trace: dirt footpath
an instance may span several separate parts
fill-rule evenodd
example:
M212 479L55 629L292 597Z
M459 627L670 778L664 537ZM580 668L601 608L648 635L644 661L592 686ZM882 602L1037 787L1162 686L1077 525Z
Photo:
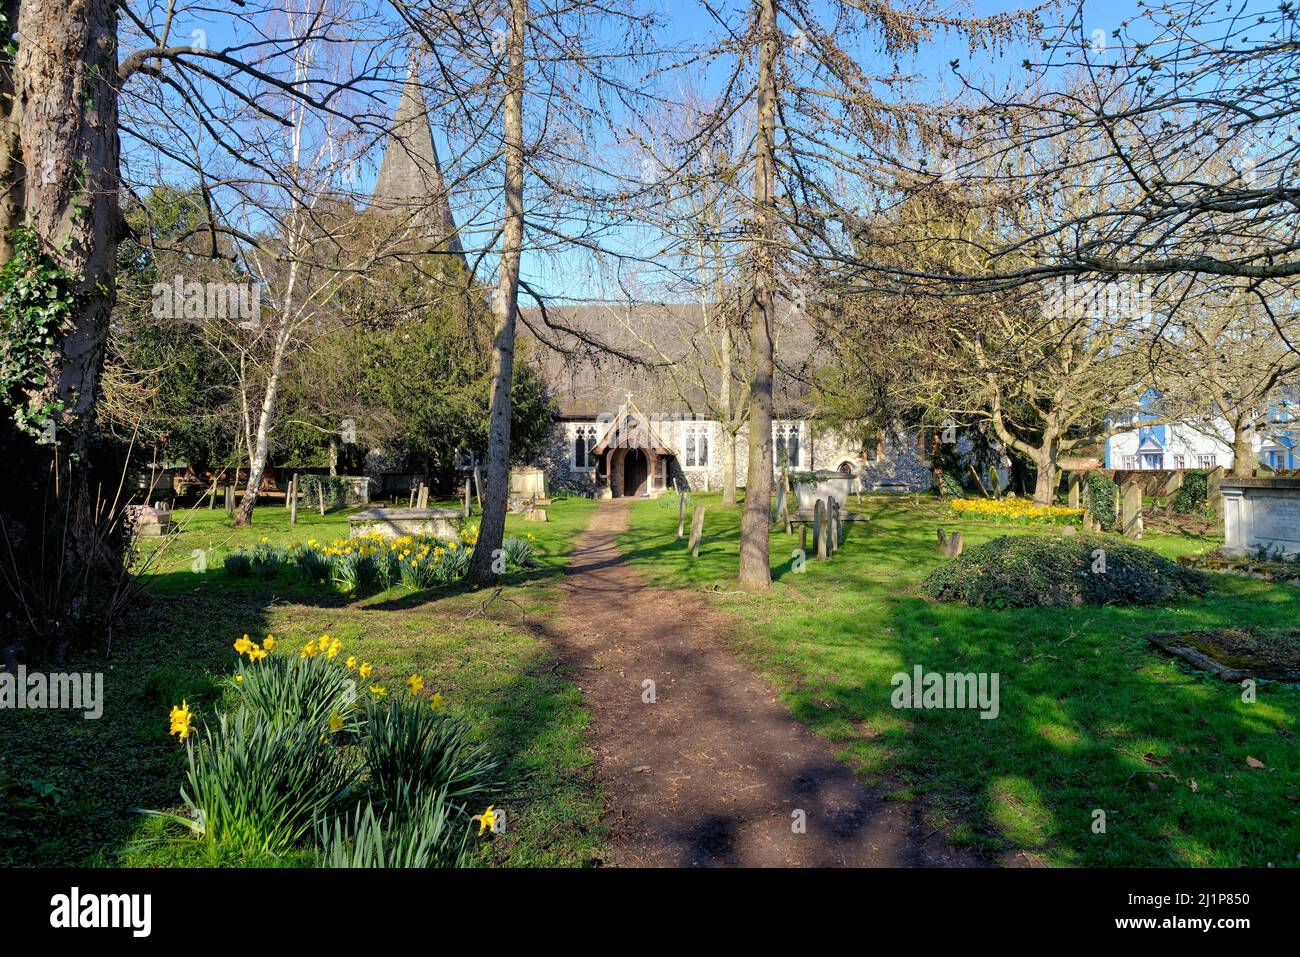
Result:
M593 720L591 739L609 801L608 816L613 863L629 866L968 866L981 861L951 848L920 820L919 808L910 802L888 801L860 783L823 742L792 717L771 686L740 661L730 649L726 623L702 594L645 587L637 571L623 562L613 540L629 523L626 502L604 502L577 541L564 582L559 618L545 630L574 670Z

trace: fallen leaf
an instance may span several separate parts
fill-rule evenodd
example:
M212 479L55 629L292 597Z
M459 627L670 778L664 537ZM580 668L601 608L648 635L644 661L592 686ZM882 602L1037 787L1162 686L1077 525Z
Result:
M1190 790L1194 793L1198 793L1198 787L1197 783L1194 779L1190 779Z
M1246 762L1249 767L1257 769L1263 769L1267 766L1263 762L1251 756L1246 756Z
M652 769L650 766L643 765L632 768L633 773L641 773L648 772Z

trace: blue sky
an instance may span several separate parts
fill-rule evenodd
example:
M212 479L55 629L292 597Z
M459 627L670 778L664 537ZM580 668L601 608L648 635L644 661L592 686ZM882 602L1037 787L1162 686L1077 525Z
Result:
M963 37L942 34L912 55L899 61L901 72L920 75L922 88L931 87L936 91L953 90L956 84L949 62L955 58L961 61L964 73L996 78L1017 74L1027 54L1037 57L1037 51L1013 48L998 54L983 52L972 55ZM577 252L560 257L526 254L524 276L552 296L584 298L601 295L590 254ZM704 43L720 29L701 4L694 0L650 0L665 21L664 36L667 43ZM1136 14L1133 4L1119 0L1091 0L1084 7L1084 32L1100 30L1106 38L1126 19ZM207 22L186 22L183 13L175 28L177 39L188 40L189 31L197 26L206 30L208 46L219 48L236 40L231 20L209 17ZM1016 3L973 3L965 12L977 17L1019 9ZM373 181L378 158L377 154L360 170L356 190L366 192ZM735 23L742 23L749 8L748 0L723 0ZM881 55L866 41L854 52L862 59L879 61ZM490 259L484 261L484 278L489 280L495 263ZM396 103L396 85L385 91L391 107ZM636 241L637 231L629 230L625 239L630 243ZM727 67L722 63L713 72L720 75ZM448 152L445 141L439 145L445 157ZM621 239L616 235L612 241L616 247ZM128 148L139 150L142 146L128 144ZM393 62L402 63L398 52ZM943 12L958 13L957 7Z

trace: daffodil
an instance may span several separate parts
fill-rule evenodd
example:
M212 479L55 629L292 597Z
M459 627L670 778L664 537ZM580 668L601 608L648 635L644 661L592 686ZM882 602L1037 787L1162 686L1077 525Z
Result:
M386 696L387 692L385 688L381 685L376 684L369 686L368 690L374 697L381 698Z
M436 711L444 709L444 701L441 693L434 693L430 700L430 708Z
M476 815L474 819L479 820L480 825L478 834L481 836L486 832L494 828L496 823L496 815L494 809L494 805L489 805L487 809L480 815Z
M330 716L328 723L329 731L332 733L336 733L342 729L344 725L344 719L336 712Z
M187 701L183 699L181 706L172 708L170 712L170 727L169 734L176 735L180 741L184 743L193 730L193 715L188 706Z
M234 649L238 654L242 655L248 652L254 646L246 633L242 638L238 639L234 644Z
M363 662L358 669L359 676L363 679L368 679L371 675L373 671L372 665L368 662Z
M268 634L262 644L262 647L268 652L273 651L276 643L274 635Z
M407 679L408 693L415 696L424 686L424 680L422 676L418 675L412 675Z
M236 675L234 679L237 684L242 684L244 680L244 675Z
M345 667L349 670L354 670L357 666L357 660L355 656L349 656L345 661Z
M300 650L300 658L306 658L315 657L318 652L318 650L315 642L310 641Z

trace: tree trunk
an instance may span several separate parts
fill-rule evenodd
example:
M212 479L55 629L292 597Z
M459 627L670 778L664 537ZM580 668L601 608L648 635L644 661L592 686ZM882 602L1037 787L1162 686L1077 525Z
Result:
M235 522L236 527L251 524L262 477L269 457L269 435L288 338L286 333L282 333L273 356L266 389L261 407L250 466L248 481ZM288 322L287 316L283 321Z
M468 570L468 580L475 585L491 585L496 579L494 556L502 546L508 494L512 382L520 264L524 221L523 201L524 165L522 117L524 89L524 40L528 17L528 0L511 0L507 42L508 68L503 114L504 180L504 217L496 299L486 487L483 499L479 535Z
M329 475L334 476L338 474L338 470L339 449L338 440L332 435L329 440L328 453L329 471Z
M749 333L753 370L750 393L748 476L741 528L739 585L746 590L765 590L770 586L769 543L772 466L771 424L774 368L773 316L775 283L770 239L773 226L773 165L775 113L775 63L778 45L774 0L758 0L760 50L755 157L754 213L756 237L754 252L753 297L749 307Z
M723 437L723 472L722 507L733 508L737 505L736 471L736 435L724 428Z
M1233 442L1233 462L1232 475L1236 477L1249 477L1253 474L1255 467L1255 454L1253 444L1254 430L1251 423L1240 423L1234 431Z
M1059 475L1056 452L1055 448L1049 447L1042 450L1040 456L1036 461L1037 471L1035 485L1034 501L1035 505L1049 505L1053 502L1059 481Z
M0 50L0 262L7 261L13 253L11 232L21 224L23 215L23 187L20 130L14 77L15 57L8 52ZM20 0L3 0L3 14L10 31L18 22L20 11Z
M79 309L51 347L45 380L29 397L32 404L62 403L59 419L60 444L75 455L84 451L98 390L115 287L116 245L124 227L119 205L118 103L113 83L117 75L116 10L113 0L75 0L69 3L29 2L21 4L16 25L11 22L8 30L18 35L13 77L14 103L22 169L12 174L23 181L19 197L26 218L52 259L71 276L83 298Z

